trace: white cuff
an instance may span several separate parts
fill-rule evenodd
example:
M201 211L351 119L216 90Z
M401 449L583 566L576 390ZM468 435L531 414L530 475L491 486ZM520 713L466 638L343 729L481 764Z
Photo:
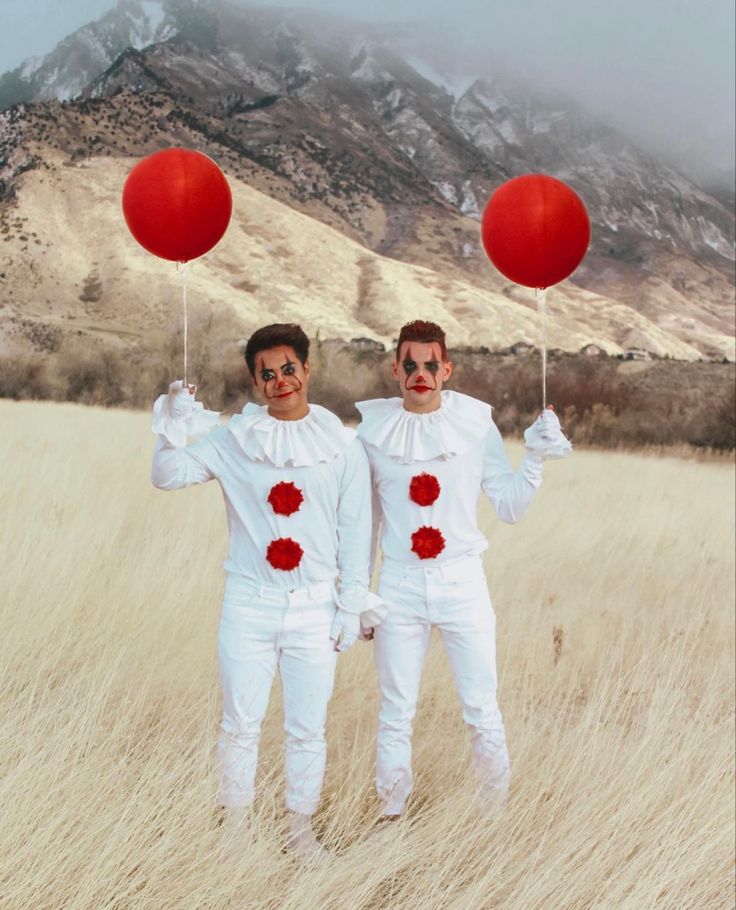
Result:
M362 629L376 628L385 620L388 613L388 608L384 601L375 594L368 592L366 600L366 608L360 613L360 621Z

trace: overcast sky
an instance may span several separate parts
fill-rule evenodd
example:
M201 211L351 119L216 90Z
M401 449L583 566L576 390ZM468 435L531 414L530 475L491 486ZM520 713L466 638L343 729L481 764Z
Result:
M573 94L595 111L631 130L652 149L695 168L731 170L734 164L735 50L736 17L733 0L451 0L372 0L368 5L352 0L316 0L298 5L331 10L363 19L446 21L475 48L476 66L500 61ZM0 0L0 73L17 65L26 57L48 52L60 38L115 6L113 0ZM295 3L266 2L262 5L287 6Z

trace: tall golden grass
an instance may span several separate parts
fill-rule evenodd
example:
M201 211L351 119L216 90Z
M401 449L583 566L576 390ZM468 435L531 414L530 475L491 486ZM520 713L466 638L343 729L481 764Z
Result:
M733 906L734 474L731 464L580 451L545 468L545 481L526 520L513 527L500 525L484 503L481 518L492 542L486 564L497 614L500 693L513 766L511 801L502 816L488 821L475 815L469 747L444 655L435 640L426 665L415 736L416 789L408 817L386 839L368 837L377 809L371 786L377 691L370 645L360 643L340 659L329 721L327 780L316 827L331 857L317 868L305 868L280 851L284 828L281 714L277 689L264 727L256 813L237 862L227 860L213 817L214 751L219 712L215 649L226 530L217 484L174 493L155 491L148 481L152 439L147 415L48 404L1 402L2 597L0 755L0 907L15 910L178 908L393 910L722 908Z

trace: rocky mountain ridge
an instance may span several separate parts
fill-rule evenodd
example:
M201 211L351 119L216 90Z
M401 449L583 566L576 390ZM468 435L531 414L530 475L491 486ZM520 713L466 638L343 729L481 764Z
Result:
M30 171L50 169L59 176L98 159L134 158L171 144L199 148L213 155L229 176L364 245L367 253L423 266L448 284L459 282L530 311L534 295L510 284L490 268L479 245L477 219L492 188L517 173L543 170L569 182L584 198L593 222L593 243L574 279L554 291L555 299L580 302L589 296L611 301L610 320L584 312L567 348L587 338L615 350L633 346L690 358L703 354L733 356L733 214L724 205L569 102L499 77L474 81L453 94L424 61L402 56L381 31L306 12L247 9L218 0L197 3L125 0L103 21L111 34L123 35L122 17L136 22L129 45L71 102L50 100L14 106L0 114L0 214L10 263L24 256L16 225ZM13 289L14 308L33 305L30 289ZM350 332L386 335L356 319ZM394 321L402 320L401 300ZM5 274L20 274L14 265Z

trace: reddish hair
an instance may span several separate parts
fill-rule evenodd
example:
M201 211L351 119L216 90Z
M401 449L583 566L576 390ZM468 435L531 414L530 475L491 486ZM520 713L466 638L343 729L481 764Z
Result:
M406 324L401 328L396 349L396 360L398 361L401 348L404 342L432 343L435 342L439 344L443 361L447 359L447 351L444 332L440 326L432 322L421 320L415 320Z

